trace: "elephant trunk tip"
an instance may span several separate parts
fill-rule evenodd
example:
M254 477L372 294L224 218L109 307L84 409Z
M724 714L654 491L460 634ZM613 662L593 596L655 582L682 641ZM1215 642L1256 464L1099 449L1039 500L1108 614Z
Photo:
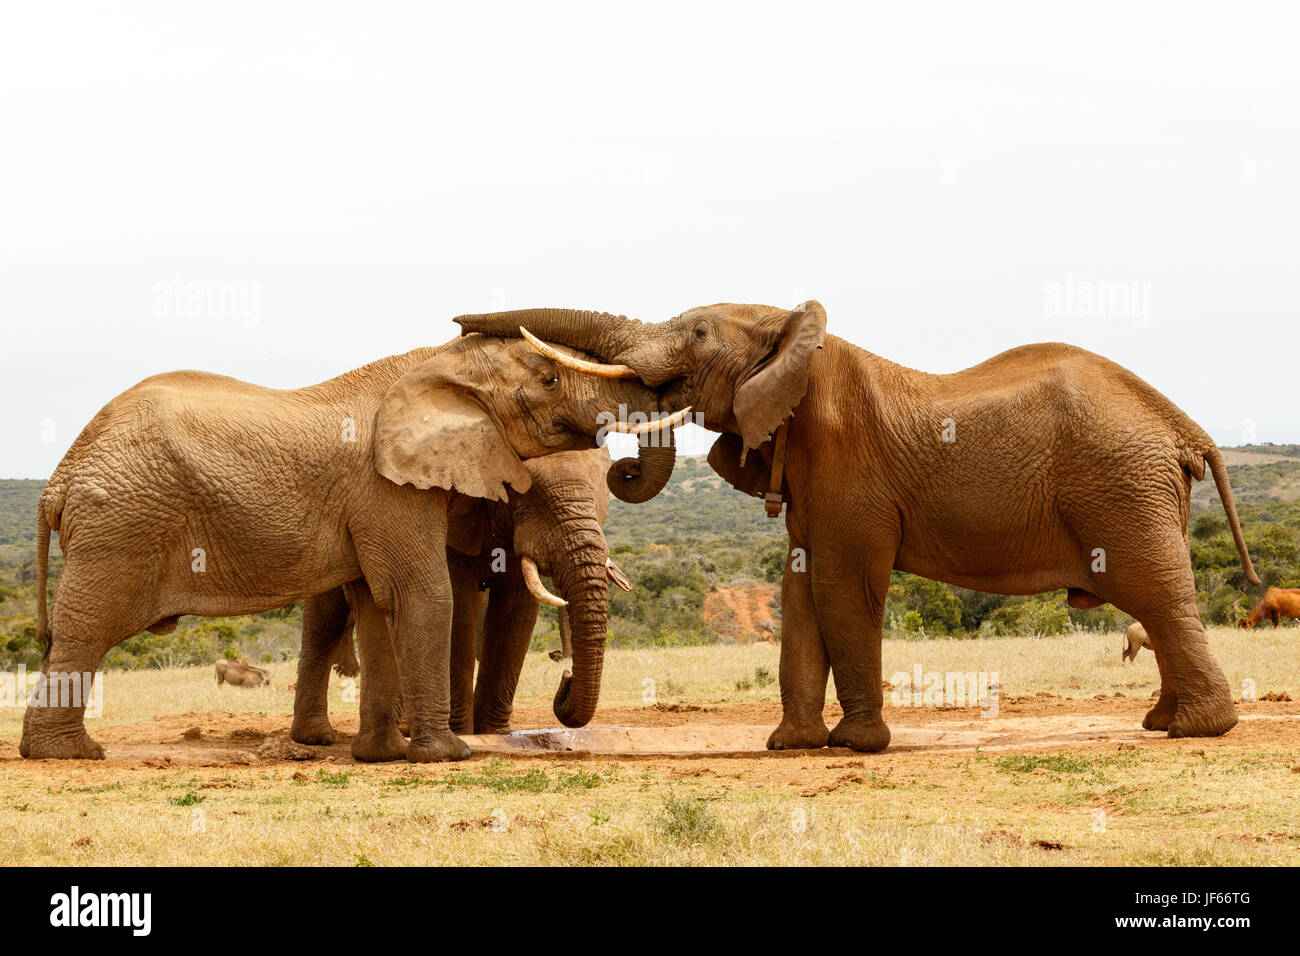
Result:
M566 672L562 677L553 702L553 710L556 717L564 727L579 728L588 724L594 715L594 706L581 706L576 703L571 693L572 683L572 674Z

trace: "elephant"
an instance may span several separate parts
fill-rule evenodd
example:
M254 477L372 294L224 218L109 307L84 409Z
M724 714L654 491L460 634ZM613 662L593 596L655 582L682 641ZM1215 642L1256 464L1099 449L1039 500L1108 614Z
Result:
M409 747L393 723L391 702L373 694L351 751L358 760L408 759L413 762L464 759L469 749L450 729L449 665L452 598L445 549L450 494L502 500L532 483L523 459L594 447L606 431L651 432L681 422L672 416L634 425L612 419L618 407L658 415L658 394L637 380L577 373L519 341L473 335L373 362L318 385L294 390L269 389L214 374L186 370L147 378L106 405L79 435L42 491L37 515L38 629L46 649L36 695L25 713L19 751L26 757L103 758L103 752L85 730L82 694L63 693L51 707L43 688L89 685L106 650L141 630L167 634L183 615L231 616L270 610L356 581L361 661L382 688L402 689L412 729ZM50 531L57 531L65 562L49 616L45 599ZM363 639L377 620L391 626L383 641Z
M268 672L264 669L232 660L222 659L215 663L216 682L219 687L225 682L233 686L247 687L270 686L271 682Z
M1270 587L1247 616L1238 620L1238 627L1251 630L1263 620L1271 620L1274 627L1278 627L1282 618L1300 618L1300 589L1287 589Z
M447 551L453 597L451 667L451 731L460 734L508 734L516 687L538 614L539 602L557 606L564 649L553 653L568 664L553 704L556 716L565 726L583 726L592 718L599 696L607 623L607 578L627 591L632 585L610 558L602 529L607 516L609 495L604 479L611 461L604 447L580 452L563 452L525 462L533 481L526 492L512 491L507 502L455 496L449 509ZM338 646L351 642L347 626L352 617L346 588L338 588L304 602L303 633L291 737L302 744L331 744L336 737L326 714L329 664L339 656ZM551 576L564 598L547 591L539 575ZM361 688L363 701L371 686L368 675ZM479 661L479 678L475 684L475 661Z
M1248 580L1258 583L1237 517L1222 455L1208 434L1157 390L1123 367L1083 349L1060 343L1025 345L953 374L934 374L903 367L825 332L827 312L814 300L790 310L763 305L719 304L691 309L663 323L644 323L621 316L565 309L539 309L459 317L463 333L530 334L598 356L612 375L630 367L668 403L689 403L703 426L722 433L708 454L711 466L733 486L784 510L791 551L782 585L783 631L780 671L783 718L766 743L773 749L845 746L862 751L882 751L891 737L882 715L881 643L886 594L893 569L980 591L1025 595L1066 588L1068 604L1081 609L1110 603L1138 619L1150 633L1162 680L1161 695L1142 723L1176 737L1223 735L1238 720L1225 676L1212 655L1198 613L1186 531L1191 483L1211 470ZM832 671L844 718L829 732L822 718L827 677Z
M1135 621L1128 626L1125 633L1125 643L1121 656L1122 663L1135 660L1138 653L1143 647L1152 648L1150 639L1146 631L1141 624Z

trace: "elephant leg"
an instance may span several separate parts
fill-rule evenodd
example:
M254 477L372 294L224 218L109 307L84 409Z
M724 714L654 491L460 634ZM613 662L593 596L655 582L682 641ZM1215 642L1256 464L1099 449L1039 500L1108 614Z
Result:
M156 584L148 571L141 568L124 569L99 555L100 561L87 564L69 558L58 583L51 621L51 636L35 687L24 715L18 752L25 758L104 759L104 750L89 736L84 723L86 705L101 699L94 696L96 671L108 650L127 638L148 628L164 617L152 607L141 607L142 597L156 592Z
M528 591L520 576L513 575L507 580L495 583L491 589L484 629L484 640L479 676L474 692L474 731L480 734L509 734L514 697L537 619L539 606L537 599Z
M450 651L453 604L444 563L440 580L414 587L405 586L394 589L390 625L402 693L402 700L411 733L407 756L412 763L467 759L471 750L450 730Z
M1143 729L1154 730L1167 730L1172 722L1177 710L1177 694L1172 671L1155 632L1148 630L1149 644L1156 659L1161 681L1159 695L1156 705L1145 716L1142 723ZM1140 647L1134 649L1131 659L1135 660Z
M458 559L449 560L453 597L451 648L451 705L450 728L456 734L474 734L473 712L479 612L483 597L473 568L464 566Z
M1227 679L1210 649L1196 603L1194 575L1181 536L1171 536L1166 547L1145 550L1130 561L1122 554L1111 554L1109 562L1115 581L1098 582L1100 587L1115 594L1109 601L1139 620L1149 635L1162 677L1161 697L1144 721L1144 726L1159 730L1163 724L1171 737L1216 736L1228 732L1238 721Z
M819 629L813 598L812 575L806 565L797 571L792 569L792 563L788 558L782 582L782 613L779 679L783 712L781 722L768 738L767 747L774 750L818 748L826 745L829 733L823 718L827 682L830 666L825 645Z
M302 642L297 677L291 738L298 743L313 745L331 745L336 736L328 718L328 691L330 667L340 654L344 637L350 641L348 622L350 611L344 590L340 587L304 600L302 614Z
M830 733L828 744L868 752L886 749L891 733L883 720L882 644L885 601L889 585L892 556L875 555L864 560L861 554L827 561L824 552L819 552L813 560L813 590L818 622L827 649L836 692L845 715Z
M471 751L450 729L450 659L453 604L446 548L445 498L440 509L431 500L401 515L401 521L383 510L373 524L361 516L350 528L362 571L375 605L385 614L390 642L384 645L374 634L364 632L358 616L358 632L363 642L372 645L367 657L373 662L380 658L374 647L381 644L395 653L401 707L410 727L410 740L406 753L411 763L466 759ZM367 652L363 651L362 692L373 679L365 673ZM367 710L363 708L363 735L369 728ZM378 711L371 711L369 716L379 719Z
M352 606L355 617L361 667L360 729L350 748L354 759L364 762L377 762L397 760L407 756L407 745L398 727L400 699L397 662L385 615L377 606L365 581L357 581L347 586L348 601Z
M109 647L93 639L81 639L76 634L61 630L56 624L48 654L42 664L38 682L24 715L19 752L25 758L104 759L104 751L89 735L84 724L85 704L92 699L93 683L99 663Z

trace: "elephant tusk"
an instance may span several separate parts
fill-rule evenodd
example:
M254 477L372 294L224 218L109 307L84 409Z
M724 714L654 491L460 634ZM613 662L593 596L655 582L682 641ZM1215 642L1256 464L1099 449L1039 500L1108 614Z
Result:
M621 434L638 435L659 432L666 429L670 430L675 428L684 421L691 411L691 405L671 414L671 415L642 423L613 422L605 427L606 431Z
M606 566L608 577L620 588L626 591L631 591L632 587L631 583L624 573L611 559L607 558Z
M542 584L537 566L531 558L525 555L521 557L521 567L525 583L529 591L541 602L558 608L562 608L568 605L567 601L549 592Z
M563 353L534 336L524 327L520 326L519 330L523 338L537 351L561 366L586 374L608 378L632 379L639 378L638 372L626 365L611 365L587 361Z

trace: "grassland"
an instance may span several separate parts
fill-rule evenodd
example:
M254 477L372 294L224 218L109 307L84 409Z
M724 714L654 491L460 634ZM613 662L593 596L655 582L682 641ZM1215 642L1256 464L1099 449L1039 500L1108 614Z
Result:
M293 664L273 664L271 690L218 689L208 668L110 672L106 677L103 716L90 724L110 756L106 762L28 762L15 756L21 709L0 711L0 864L419 864L1025 864L1292 864L1300 862L1294 795L1300 776L1300 707L1287 702L1241 704L1242 724L1221 739L1178 741L1136 729L1158 680L1151 654L1121 666L1118 635L1081 634L1047 639L888 641L884 671L998 671L1003 703L995 725L1008 736L998 747L898 748L872 756L837 750L666 756L557 754L515 757L480 754L457 765L355 765L341 742L319 759L297 761L259 756L259 745L288 731ZM598 724L675 728L774 723L779 715L776 648L754 645L610 651ZM1260 695L1300 697L1300 628L1247 633L1215 629L1210 638L1235 688L1252 679ZM516 727L547 727L556 666L538 652L529 657L517 702ZM886 717L897 732L982 727L976 710L887 708ZM355 730L355 709L336 678L330 708L341 731ZM224 749L199 759L187 751L182 733L192 725ZM1116 727L1115 735L1073 740L1072 727Z

